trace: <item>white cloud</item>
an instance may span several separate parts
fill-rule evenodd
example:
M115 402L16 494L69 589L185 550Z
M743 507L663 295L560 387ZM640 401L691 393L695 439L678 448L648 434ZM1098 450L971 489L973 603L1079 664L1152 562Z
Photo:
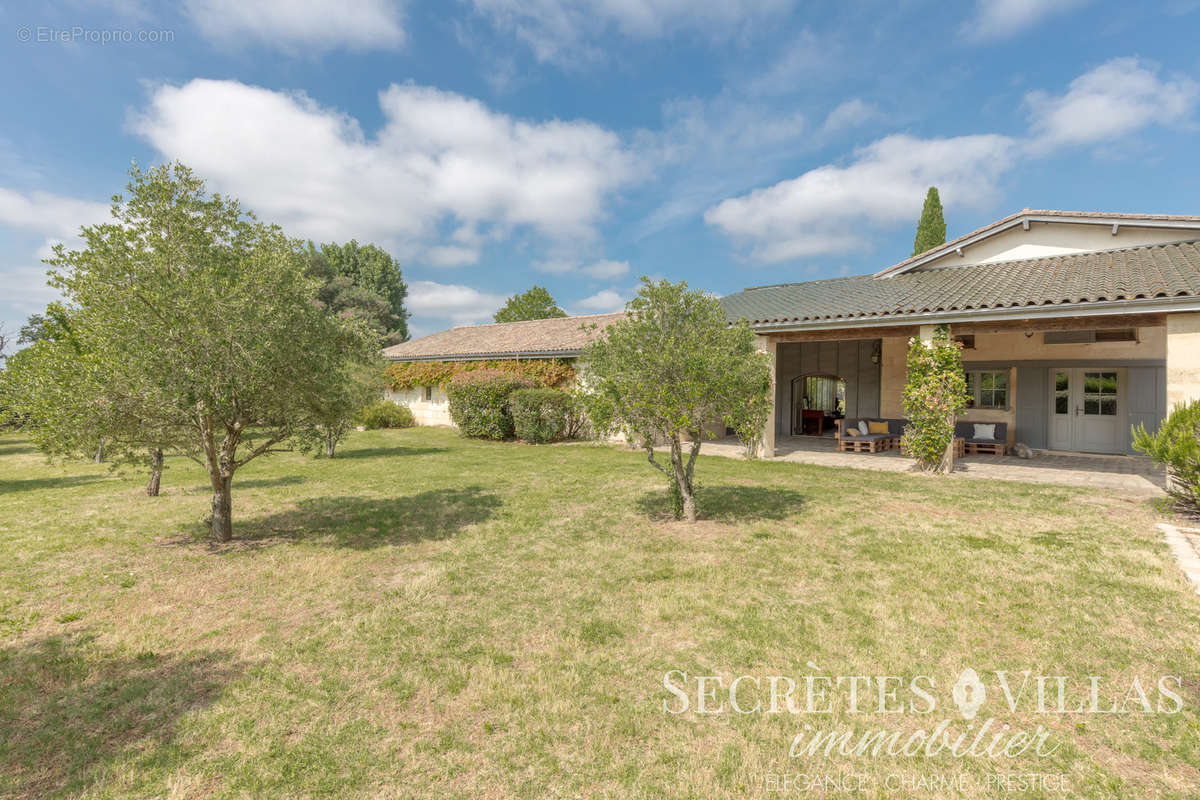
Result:
M459 245L441 245L428 248L426 258L432 266L445 267L458 267L476 263L479 258L479 251L472 247L466 247Z
M600 58L595 39L612 30L630 38L647 39L667 36L682 30L698 31L710 36L723 39L735 35L747 25L774 15L791 5L791 0L643 0L637 3L626 0L473 0L475 8L498 29L514 35L530 47L538 61L552 61L571 65Z
M1082 145L1118 138L1140 128L1153 124L1170 124L1186 120L1195 109L1200 96L1200 88L1195 81L1181 75L1173 79L1160 79L1157 68L1131 57L1113 59L1074 79L1062 96L1054 96L1040 90L1028 93L1025 99L1030 111L1032 146L1035 151L1067 145Z
M481 238L501 239L523 226L554 240L591 240L610 194L635 177L634 160L615 134L589 122L525 122L490 110L479 101L448 92L411 85L393 85L379 94L385 122L373 137L365 136L357 120L316 103L303 94L273 91L236 82L197 79L182 86L157 86L144 112L131 118L131 127L167 157L181 159L222 191L236 196L265 218L282 224L289 233L321 240L370 239L394 246L403 258L425 257L440 263L464 263ZM438 232L446 222L459 227L448 243Z
M1010 167L1015 140L999 135L979 135L940 139L920 139L906 135L891 135L857 151L854 161L846 167L827 165L751 193L723 201L705 212L705 220L733 237L751 242L756 259L771 262L858 249L868 242L868 229L917 219L928 186L937 185L944 202L960 207L983 206L996 198L998 177Z
M648 167L656 173L656 186L667 199L641 221L639 236L647 236L683 220L690 220L718 200L743 191L776 175L778 165L811 147L804 115L793 110L781 110L768 103L748 103L728 92L708 101L693 99L672 101L664 105L662 130L644 131L637 136L637 147Z
M508 299L505 295L486 293L465 285L443 284L430 281L415 281L410 283L406 306L415 317L447 319L456 324L466 324L490 321L491 316Z
M53 235L64 238L73 238L78 234L80 227L106 221L109 217L110 209L108 205L39 191L24 193L0 187L0 224Z
M284 51L302 54L306 51L322 52L339 47L360 50L400 47L406 39L403 24L402 3L395 0L256 0L186 0L185 9L187 14L207 38L224 43L238 44L248 41L267 44Z
M840 104L829 113L822 126L821 132L826 135L830 135L863 125L882 116L875 107L859 98L853 98Z
M619 277L629 272L630 266L628 261L601 260L581 268L580 272L589 277L599 280L606 280Z
M976 41L983 41L1005 38L1029 29L1046 18L1085 5L1089 0L978 0L975 17L964 24L962 31L969 38Z
M820 36L807 28L790 37L784 49L766 70L749 81L747 89L751 94L764 95L781 95L794 94L809 90L817 83L826 83L838 76L845 70L848 60L858 60L862 56L853 50L848 50L835 35L824 31Z
M576 270L579 265L578 261L567 259L549 259L533 262L532 266L537 271L553 275L562 275L570 273Z
M609 280L623 275L629 272L630 266L628 261L600 260L587 264L583 264L577 260L552 258L546 260L533 262L533 268L540 272L553 275L561 275L576 274L599 280Z
M581 311L576 313L603 313L619 311L623 310L627 301L632 296L623 294L615 289L606 289L578 301L573 305Z

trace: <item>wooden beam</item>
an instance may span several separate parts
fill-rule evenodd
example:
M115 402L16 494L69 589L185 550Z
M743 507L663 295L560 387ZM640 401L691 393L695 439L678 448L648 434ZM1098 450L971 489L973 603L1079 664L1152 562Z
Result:
M771 340L779 342L845 341L858 340L871 340L889 337L912 337L918 334L918 326L885 326L870 328L847 328L828 330L796 331L769 333Z
M1007 333L1022 331L1032 332L1157 327L1165 325L1165 314L1135 314L1129 315L1095 316L985 322L977 323L958 323L950 325L954 334L974 334Z
M954 323L950 326L952 334L981 334L1026 332L1157 327L1165 325L1165 314L1146 314L1045 318L1022 320L993 321L976 323ZM761 334L776 342L844 341L917 336L920 329L915 325L895 325L866 328L845 328L821 330L770 332Z

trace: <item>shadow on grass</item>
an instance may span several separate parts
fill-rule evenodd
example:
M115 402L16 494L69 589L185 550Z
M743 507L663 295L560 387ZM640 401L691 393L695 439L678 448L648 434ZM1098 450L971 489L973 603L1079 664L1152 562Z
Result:
M394 446L390 447L382 447L338 450L333 460L335 462L347 459L360 459L367 458L417 456L443 453L447 452L447 448L435 447L401 446Z
M235 478L234 483L234 489L243 488L267 488L280 486L300 484L304 482L304 478L296 475L286 475L274 478L249 479L240 481ZM205 486L206 489L210 487Z
M11 455L32 454L38 452L36 447L27 440L16 440L0 444L0 456Z
M463 528L489 519L502 504L501 499L483 488L472 487L431 490L412 495L392 498L374 498L350 496L313 498L300 501L295 507L272 515L234 524L235 545L253 546L279 540L299 540L311 538L330 538L335 545L362 549L450 538Z
M0 494L5 494L46 489L67 488L107 479L108 475L77 475L73 476L67 476L10 480L0 480Z
M784 520L798 513L807 499L804 494L789 488L727 485L701 486L697 489L697 501L700 519L727 522L761 520ZM671 502L668 492L664 490L642 494L636 501L638 509L643 513L656 518L671 519Z
M215 701L226 684L242 670L225 651L204 651L184 655L136 654L112 651L99 647L88 634L53 636L28 644L0 648L0 761L0 797L56 797L85 792L121 760L151 761L169 757L179 717Z

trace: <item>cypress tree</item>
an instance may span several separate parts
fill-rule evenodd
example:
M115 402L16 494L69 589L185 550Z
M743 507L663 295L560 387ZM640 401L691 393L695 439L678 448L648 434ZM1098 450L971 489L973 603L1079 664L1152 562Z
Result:
M936 187L929 187L915 237L912 256L918 255L946 242L946 228L943 216L943 210L938 191Z

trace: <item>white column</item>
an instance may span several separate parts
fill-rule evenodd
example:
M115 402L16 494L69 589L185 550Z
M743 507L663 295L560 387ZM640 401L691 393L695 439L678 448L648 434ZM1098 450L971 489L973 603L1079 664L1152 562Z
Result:
M1167 314L1166 376L1167 388L1167 413L1177 405L1200 399L1200 312Z

